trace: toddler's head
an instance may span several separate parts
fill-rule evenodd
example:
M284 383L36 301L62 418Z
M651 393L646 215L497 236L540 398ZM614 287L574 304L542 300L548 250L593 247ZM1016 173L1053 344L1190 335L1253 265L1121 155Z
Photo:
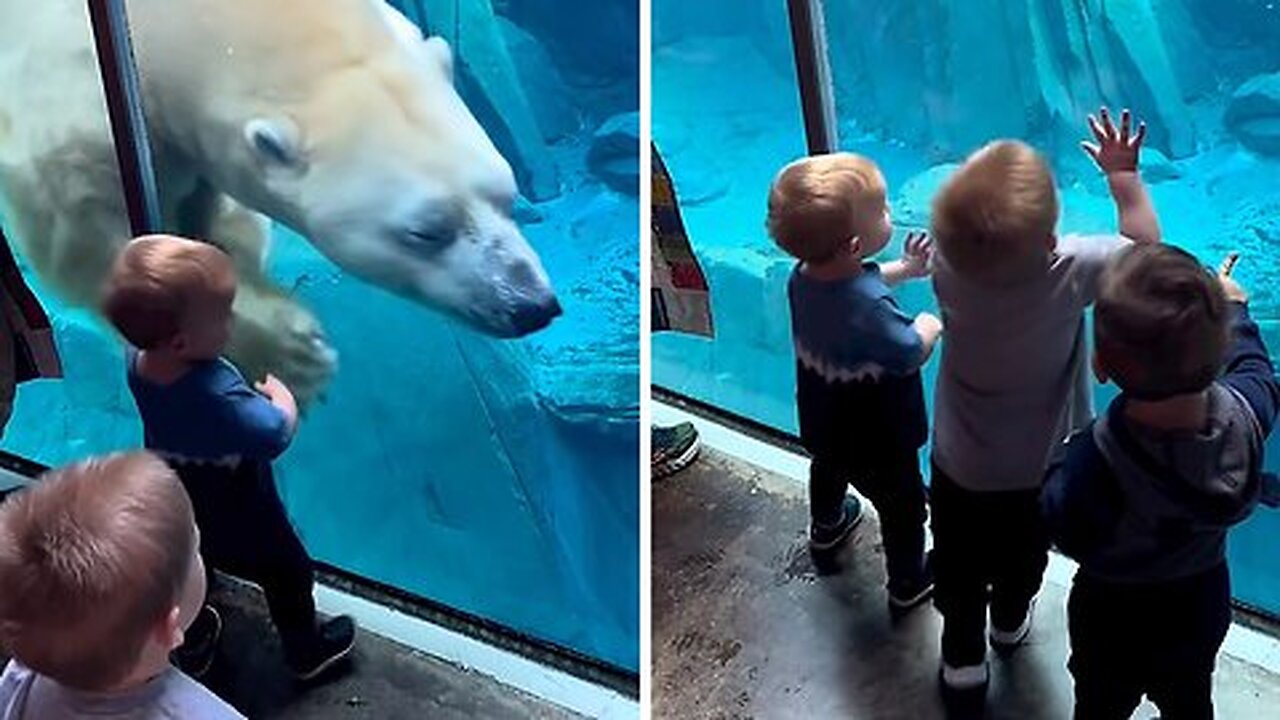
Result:
M932 235L943 261L957 274L985 284L1014 284L1043 272L1056 241L1055 232L1059 209L1053 176L1045 160L1030 146L1016 141L996 141L975 152L949 179L934 200L932 215Z
M1123 391L1139 400L1155 401L1203 391L1215 380L1224 359L1228 333L1226 302L1220 282L1189 253L1168 245L1135 245L1120 252L1104 270L1094 313L1096 366L1101 376L1113 380Z
M767 225L769 234L784 251L803 262L817 264L834 259L845 253L852 253L860 257L871 257L886 245L892 232L886 200L886 184L876 164L866 158L848 153L838 153L804 158L786 166L772 184L769 195Z
M14 657L39 673L75 689L100 692L120 688L144 668L162 669L204 600L205 580L192 508L181 483L162 460L145 452L93 459L49 473L32 486L11 496L0 509L0 642Z
M218 356L228 341L236 283L234 265L226 254L210 244L166 235L139 237L128 244L115 263L104 298L104 314L130 344L144 351L171 352L183 360L209 359Z

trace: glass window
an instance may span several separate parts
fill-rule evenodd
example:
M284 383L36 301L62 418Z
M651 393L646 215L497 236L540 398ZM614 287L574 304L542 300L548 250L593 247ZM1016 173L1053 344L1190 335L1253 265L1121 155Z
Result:
M955 164L984 143L1003 137L1023 138L1045 152L1055 171L1062 210L1059 233L1117 232L1115 213L1104 179L1078 146L1087 137L1086 116L1103 105L1129 108L1148 125L1148 139L1140 161L1167 241L1179 245L1215 266L1231 250L1243 255L1235 275L1251 293L1251 312L1262 322L1271 350L1280 352L1277 248L1280 244L1280 186L1273 181L1280 169L1280 46L1273 41L1280 29L1280 6L1268 3L1193 3L1162 13L1145 4L1053 3L1027 5L996 0L966 4L966 13L943 13L934 4L900 1L828 0L824 8L841 148L875 158L887 176L896 229L928 228L931 198ZM1237 598L1280 613L1280 571L1264 559L1280 533L1280 513L1263 508L1232 535L1231 556ZM927 283L915 283L902 293L914 310L934 308ZM1115 389L1098 388L1095 407L1105 408ZM1280 455L1271 452L1268 463L1280 468ZM901 252L900 236L886 253Z
M210 239L233 253L240 272L235 329L227 354L252 379L270 371L283 379L306 406L299 434L276 468L278 486L305 544L315 559L630 672L638 671L638 103L637 10L633 2L596 3L569 18L555 2L419 3L363 4L336 26L315 14L239 32L230 5L208 10L198 19L141 1L128 6L168 230ZM5 447L50 463L140 443L140 425L124 380L121 347L89 312L69 308L70 286L32 272L56 323L67 379L23 389ZM79 228L97 209L58 207L59 221L109 247L129 236L122 216ZM343 49L380 59L335 76L314 76L319 69L346 66ZM42 181L84 182L77 168L50 167ZM101 101L95 77L84 84L87 114ZM114 178L110 140L103 135L101 173ZM423 26L454 48L423 40ZM88 40L78 50L93 73ZM333 46L306 46L317 37L330 38Z
M1130 107L1150 128L1142 163L1167 238L1215 265L1230 250L1243 253L1236 275L1253 295L1251 306L1273 350L1280 347L1277 247L1280 237L1280 82L1280 7L1273 3L1164 3L1159 12L1142 3L1042 3L827 0L821 4L835 103L839 149L865 154L879 163L887 178L896 233L885 257L898 255L907 231L928 228L930 200L954 165L983 143L1001 137L1021 137L1044 151L1054 168L1063 206L1059 232L1114 232L1116 216L1103 179L1078 147L1087 135L1085 117L1101 105ZM794 372L784 289L791 262L771 245L763 230L766 190L775 171L805 150L785 4L678 3L654 2L654 137L673 176L693 244L709 275L718 336L713 342L677 335L654 337L654 383L788 433L794 433ZM1263 508L1232 536L1231 555L1238 598L1280 613L1280 574L1267 559L1280 529L1280 512ZM907 313L937 309L928 282L913 282L895 291ZM1095 401L1102 408L1115 390L1099 387ZM936 372L936 356L924 375L930 387ZM1271 452L1268 463L1280 469L1280 455Z
M793 378L785 284L792 262L771 244L764 227L767 193L772 178L783 165L806 152L785 3L681 2L677 0L655 0L653 7L653 140L670 172L690 240L708 278L716 336L713 341L670 332L653 336L653 383L763 423L794 431Z

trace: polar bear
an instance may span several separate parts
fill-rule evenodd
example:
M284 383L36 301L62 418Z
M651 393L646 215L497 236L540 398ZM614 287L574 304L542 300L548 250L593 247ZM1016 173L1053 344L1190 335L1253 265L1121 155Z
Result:
M295 230L332 261L358 278L447 313L496 337L518 337L543 328L561 311L547 273L510 216L517 193L513 172L453 88L451 50L441 38L424 39L414 25L381 0L129 0L127 5L166 229L214 242L234 256L240 276L235 329L228 355L252 377L275 372L306 402L320 393L337 365L316 318L267 278L268 217ZM68 303L92 305L111 262L130 235L84 0L0 0L0 217L38 276Z

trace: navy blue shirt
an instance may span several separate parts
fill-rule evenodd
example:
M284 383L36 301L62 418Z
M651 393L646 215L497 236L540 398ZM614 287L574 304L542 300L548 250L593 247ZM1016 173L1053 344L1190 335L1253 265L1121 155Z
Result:
M1243 303L1230 303L1232 339L1220 378L1209 390L1206 426L1197 431L1158 431L1129 422L1123 411L1127 396L1122 392L1105 415L1070 440L1064 457L1049 468L1041 499L1049 535L1061 551L1080 562L1081 572L1111 582L1147 583L1171 581L1210 570L1224 561L1227 530L1248 516L1262 495L1264 445L1280 414L1280 383L1259 329Z
M233 365L221 358L198 363L173 383L166 385L154 383L140 376L137 371L137 352L130 351L128 360L130 389L143 422L146 448L173 460L232 463L242 460L271 461L289 446L291 437L286 416L264 396L253 389Z
M893 448L911 450L921 447L928 434L920 369L924 359L924 344L911 319L898 308L877 264L867 262L858 276L832 281L814 279L804 274L798 266L792 273L788 288L797 370L797 402L801 438L807 450L816 457L838 460L864 459L877 452Z
M901 311L892 297L891 290L882 278L879 265L868 262L863 265L864 271L855 277L831 281L818 280L803 274L799 266L792 272L788 288L791 311L793 339L798 361L831 382L859 379L878 379L885 374L906 376L919 371L924 356L922 339L913 326L913 320Z

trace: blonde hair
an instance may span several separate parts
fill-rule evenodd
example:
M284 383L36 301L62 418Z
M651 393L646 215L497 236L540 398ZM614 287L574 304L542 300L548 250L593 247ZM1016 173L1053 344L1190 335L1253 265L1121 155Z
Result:
M1220 282L1188 252L1168 245L1137 245L1124 250L1111 260L1102 276L1094 316L1095 346L1102 370L1124 391L1138 399L1155 400L1203 391L1215 380L1225 359L1228 337L1227 302Z
M943 260L958 274L980 280L1001 283L1021 280L1044 265L1048 257L1049 240L1054 234L1058 218L1059 206L1051 170L1041 155L1023 142L1003 140L991 143L972 154L944 185L933 203L931 231Z
M881 218L886 200L886 182L875 163L864 157L847 153L838 153L804 158L787 165L774 180L769 193L767 224L769 234L784 251L801 261L820 262L831 258L852 238L863 233Z
M151 235L137 238L128 244L117 259L107 285L103 303L103 313L129 343L142 350L151 349L175 337L194 310L222 302L230 303L235 294L236 278L233 262L225 253L210 244L168 235Z
M88 691L106 690L123 681L136 665L150 633L180 601L193 561L196 540L192 506L178 479L163 461L148 453L137 452L93 459L48 473L28 489L15 493L0 508L0 644L24 665L67 686Z

